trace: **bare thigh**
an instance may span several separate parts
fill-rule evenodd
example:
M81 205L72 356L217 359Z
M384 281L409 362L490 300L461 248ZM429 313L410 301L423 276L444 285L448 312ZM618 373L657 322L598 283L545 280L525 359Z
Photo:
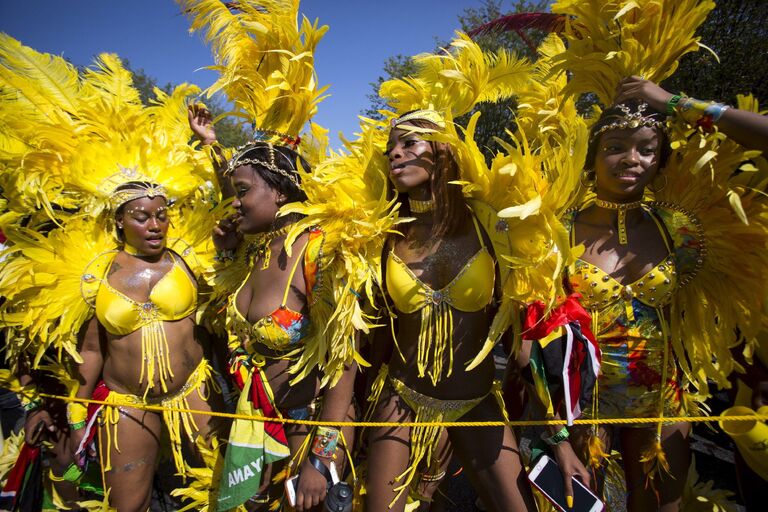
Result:
M202 412L192 415L194 423L193 428L197 429L188 447L197 459L200 459L196 443L200 443L208 449L215 447L214 438L223 439L229 433L231 419L211 415L206 413L224 411L224 403L222 395L208 383L204 382L199 390L192 391L186 399L190 409ZM186 437L184 432L182 436Z
M396 496L395 488L399 485L396 480L408 467L410 451L410 427L387 426L371 428L369 434L368 468L366 483L366 512L403 512L408 492L404 491L390 509L390 504ZM374 421L395 422L404 422L413 421L414 415L390 386L385 386L374 414Z
M665 512L672 512L680 510L681 500L691 460L689 441L690 425L686 423L676 423L662 428L662 444L670 469L670 474L658 474L649 482L640 459L643 453L655 440L656 428L623 428L620 433L621 449L627 485L627 508L629 512L644 512L654 510Z
M122 512L143 512L149 509L155 467L159 451L162 422L159 414L125 407L121 407L119 420L116 426L116 437L112 425L108 424L100 427L99 438L101 453L106 456L108 448L111 462L111 470L105 473L105 483L109 491L109 504ZM111 436L111 447L106 445Z
M500 427L455 427L449 429L449 436L456 454L463 464L474 487L480 495L484 505L490 510L504 512L536 510L529 483L521 461L518 446L512 431L506 426ZM490 395L462 418L461 421L499 421L503 418L495 397Z

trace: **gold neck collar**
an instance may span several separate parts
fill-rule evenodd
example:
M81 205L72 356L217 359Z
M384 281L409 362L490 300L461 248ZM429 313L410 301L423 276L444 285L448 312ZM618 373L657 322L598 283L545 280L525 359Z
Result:
M639 208L643 205L641 200L628 203L617 203L595 198L595 205L602 208L618 211L618 227L619 243L622 245L628 245L628 238L626 224L626 211Z
M432 199L424 201L425 200L417 200L409 197L408 200L411 213L426 213L432 211L434 208L434 202Z

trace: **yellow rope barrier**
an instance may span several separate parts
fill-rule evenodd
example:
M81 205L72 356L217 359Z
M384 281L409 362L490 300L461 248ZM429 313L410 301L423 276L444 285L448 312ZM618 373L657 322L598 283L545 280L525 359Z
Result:
M179 408L174 410L179 412L212 416L235 419L242 419L254 421L316 426L382 427L393 426L413 427L422 426L459 427L494 427L507 425L512 427L523 426L562 425L566 424L566 420L532 420L510 421L456 422L394 422L348 421L336 422L309 420L299 420L287 418L271 418L255 415L250 415ZM683 422L692 423L715 422L723 418L716 416L698 416L697 417L623 418L576 419L573 423L584 425L607 424L611 425L632 424L654 424L660 422L670 423ZM40 397L78 403L117 406L121 405L98 400L39 393ZM768 415L764 414L728 416L727 421L768 421ZM169 408L146 404L137 405L132 403L123 406L154 412L161 412Z

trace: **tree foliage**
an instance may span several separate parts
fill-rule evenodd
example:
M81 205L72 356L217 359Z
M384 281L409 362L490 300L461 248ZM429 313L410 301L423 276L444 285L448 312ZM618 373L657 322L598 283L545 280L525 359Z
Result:
M717 0L715 7L697 33L701 38L701 42L713 50L719 58L720 63L711 52L704 50L688 54L682 58L678 70L661 85L671 92L682 91L698 98L736 104L736 94L753 93L764 105L768 100L768 3L757 0Z

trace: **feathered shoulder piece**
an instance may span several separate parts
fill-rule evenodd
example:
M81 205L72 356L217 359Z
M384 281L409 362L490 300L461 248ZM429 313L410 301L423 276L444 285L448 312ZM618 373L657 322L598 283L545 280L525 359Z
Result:
M89 285L100 280L117 246L111 234L104 229L103 224L84 218L69 221L65 227L52 230L46 235L24 228L11 228L5 232L11 242L11 248L6 252L7 258L0 267L0 289L6 298L0 309L3 325L8 328L8 342L9 358L15 359L23 352L32 353L35 367L50 348L60 357L65 354L80 362L76 338L80 327L92 316L92 308L86 299L91 297Z
M728 387L727 376L736 367L728 349L741 343L753 344L765 321L761 308L755 306L763 303L768 291L768 251L768 206L758 192L730 180L733 172L741 167L752 169L751 161L758 153L747 150L718 133L707 135L697 131L682 146L680 140L663 173L668 184L656 193L656 202L650 204L656 208L675 244L676 255L681 262L680 286L672 303L671 328L674 349L685 374L704 394L707 389L706 380L711 379L723 387Z
M314 51L328 28L309 21L305 16L298 26L299 0L241 0L234 2L223 2L219 0L176 0L191 21L191 31L200 31L211 46L215 62L210 68L218 72L221 77L206 91L209 96L221 90L235 106L234 113L255 124L257 130L277 131L294 137L298 136L306 122L315 114L318 103L323 99L324 88L318 88L314 67Z
M464 33L458 33L449 48L438 54L421 54L413 57L418 71L412 76L386 81L380 86L379 94L394 109L401 114L408 111L427 108L444 113L449 111L454 116L459 116L472 110L477 103L498 101L515 95L528 86L531 63L526 59L518 58L504 49L492 53L484 51Z
M451 126L435 137L441 137L452 144L461 170L461 184L477 218L481 221L493 244L500 270L502 300L484 349L470 365L469 370L482 360L498 339L511 325L519 304L536 300L552 305L557 297L563 294L559 274L572 259L567 234L559 220L561 213L569 204L572 194L567 192L575 187L586 147L586 129L550 132L542 137L538 147L531 147L524 135L509 134L513 141L513 145L499 140L502 150L493 159L489 168L473 137L479 113L475 113L460 139Z
M375 287L381 282L381 257L384 241L396 228L398 221L395 199L387 200L388 185L385 158L381 155L387 136L371 122L363 125L361 137L354 142L346 142L346 152L334 154L302 178L302 187L308 197L307 201L283 206L281 214L300 214L304 217L296 223L287 236L286 247L295 249L295 239L309 230L311 240L306 254L315 262L305 260L305 271L314 264L317 272L317 284L313 286L310 308L314 340L308 343L296 367L296 379L300 379L315 367L322 369L324 383L334 384L340 377L345 365L355 361L367 366L355 349L356 331L367 332L373 322L363 311L361 302L366 299L372 304Z
M554 59L554 71L569 71L573 76L563 92L577 97L583 93L594 92L603 104L612 105L616 87L623 77L639 75L658 84L677 70L678 61L683 55L703 47L695 33L715 4L712 0L560 0L551 6L552 13L564 15L565 29L561 32L567 43L567 50Z

